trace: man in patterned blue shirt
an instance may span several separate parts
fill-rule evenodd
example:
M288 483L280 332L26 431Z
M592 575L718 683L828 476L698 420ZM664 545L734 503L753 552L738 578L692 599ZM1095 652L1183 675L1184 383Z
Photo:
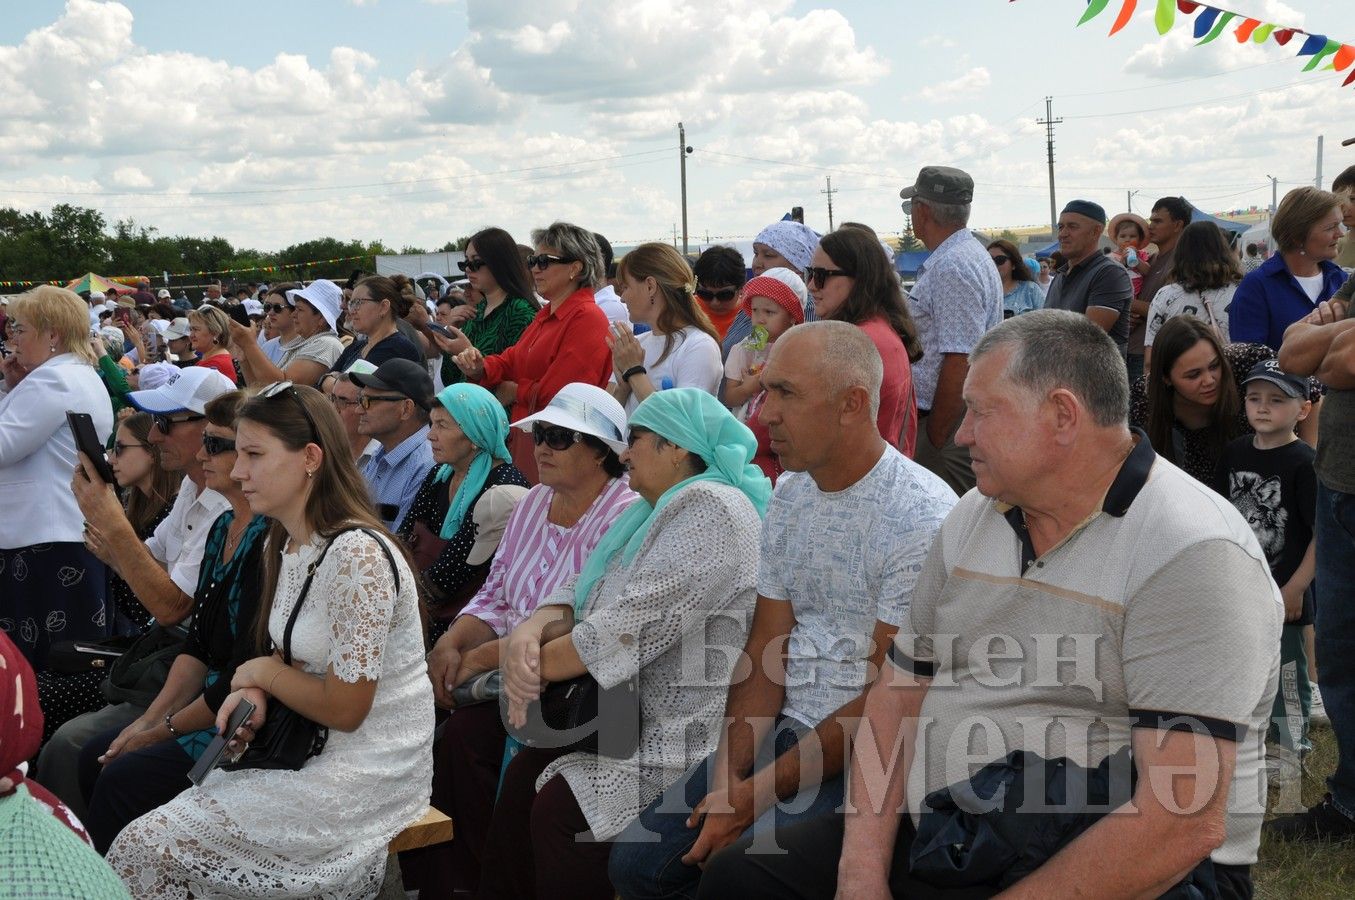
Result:
M362 470L381 520L393 531L398 529L434 461L428 439L429 411L433 401L433 383L425 367L403 358L387 360L372 373L349 372L349 378L362 389L358 401L362 408L357 430L380 443L381 447Z

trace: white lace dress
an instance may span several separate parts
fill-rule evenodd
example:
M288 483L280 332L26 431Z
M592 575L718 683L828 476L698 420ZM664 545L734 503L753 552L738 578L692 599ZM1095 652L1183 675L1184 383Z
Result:
M319 567L292 636L293 657L304 661L307 673L323 674L328 666L344 681L378 680L373 705L362 725L350 734L331 729L326 747L299 771L214 771L203 783L126 826L106 857L134 897L372 897L380 889L388 841L425 811L430 794L433 700L425 669L415 578L396 551L401 586L397 597L386 556L366 533L352 530L339 536ZM324 542L318 538L297 553L284 555L269 626L277 645L310 566Z

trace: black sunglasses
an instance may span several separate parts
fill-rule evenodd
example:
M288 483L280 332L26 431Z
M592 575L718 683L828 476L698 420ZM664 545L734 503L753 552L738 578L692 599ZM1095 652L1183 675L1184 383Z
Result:
M840 269L831 269L819 267L810 267L805 270L807 281L812 282L816 288L821 289L823 288L828 278L836 276L850 276L850 273Z
M562 263L570 263L578 261L573 258L558 256L545 253L531 256L525 261L530 269L544 270L553 264Z
M205 419L205 415L192 415L182 418L171 418L167 415L163 414L152 414L154 427L163 435L168 436L175 425Z
M460 271L464 272L477 272L488 264L481 258L465 259L458 261L457 265Z
M533 436L535 444L539 445L544 443L551 449L557 451L563 451L567 450L576 443L583 440L584 435L577 431L558 426L535 423L533 427Z
M282 313L288 310L290 308L283 304L280 303L276 304L264 304L263 307L266 313Z
M738 294L738 289L734 288L723 288L716 290L702 287L698 287L695 291L696 296L708 302L727 302L733 299Z
M137 447L150 451L152 446L138 442L125 444L115 442L112 447L108 450L108 455L114 458L120 457L123 453L132 448Z
M202 445L205 453L209 456L216 456L228 452L234 452L236 449L236 443L234 439L209 435L204 433L202 440Z
M291 396L307 421L310 430L312 442L319 444L318 427L293 383L289 381L279 381L266 386L260 390L257 396L263 399L270 399L286 393Z
M1011 261L1009 256L1004 255L997 255L991 257L995 265L1001 265L1005 263L1009 263Z

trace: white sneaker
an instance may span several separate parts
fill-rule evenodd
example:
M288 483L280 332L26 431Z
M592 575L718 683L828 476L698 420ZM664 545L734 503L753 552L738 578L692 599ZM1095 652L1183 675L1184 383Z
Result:
M1324 703L1317 683L1312 684L1310 715L1310 725L1330 726L1330 721L1325 709Z

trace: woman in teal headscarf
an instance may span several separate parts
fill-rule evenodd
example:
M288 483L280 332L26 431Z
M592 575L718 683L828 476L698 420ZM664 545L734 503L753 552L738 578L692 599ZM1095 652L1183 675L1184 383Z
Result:
M509 426L503 407L490 392L476 385L464 383L446 387L438 394L430 415L429 440L436 465L424 480L398 533L410 548L422 578L424 593L432 615L431 638L435 641L484 582L495 547L514 504L529 487L521 472L512 465L505 445Z
M493 816L481 872L481 892L493 896L537 896L536 885L569 869L570 896L612 896L606 869L611 840L688 768L715 750L732 666L745 642L754 602L761 522L772 486L752 460L757 446L752 433L709 393L688 388L655 392L632 413L626 462L632 487L640 496L608 531L577 577L543 600L534 615L510 634L503 674L511 719L518 719L545 684L590 674L606 689L637 678L640 725L638 752L626 761L588 753L530 748L520 751L507 768ZM574 834L591 830L594 842L576 842Z

